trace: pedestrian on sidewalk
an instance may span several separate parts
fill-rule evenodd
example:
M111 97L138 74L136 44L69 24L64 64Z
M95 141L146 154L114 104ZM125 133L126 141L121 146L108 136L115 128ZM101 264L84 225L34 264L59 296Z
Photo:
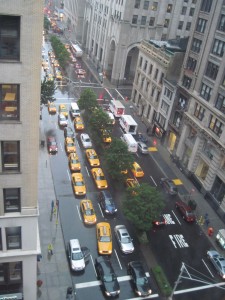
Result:
M49 255L53 255L53 247L52 243L49 243L48 246L48 253Z

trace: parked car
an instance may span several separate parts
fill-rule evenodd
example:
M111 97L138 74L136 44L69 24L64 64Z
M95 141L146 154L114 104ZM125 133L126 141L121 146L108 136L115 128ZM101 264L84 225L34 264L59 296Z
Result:
M85 263L90 255L90 250L86 247L81 247L78 239L71 239L68 244L67 250L69 262L70 262L70 267L72 271L81 271L85 269Z
M48 110L49 114L55 114L57 111L55 103L49 101L48 104Z
M99 194L99 200L101 207L104 212L104 213L109 214L115 214L117 211L117 209L112 196L110 192L107 190L103 191L102 190Z
M115 226L114 230L117 241L121 250L124 254L128 254L133 252L134 250L134 246L131 238L125 226L123 225L118 225L116 226Z
M101 256L95 259L95 267L98 279L101 280L102 285L106 296L112 297L113 296L117 296L120 292L120 287L118 282L117 277L110 261L107 257L103 257Z
M66 117L62 114L59 114L58 116L58 120L59 126L67 126L68 125L68 121Z
M58 151L58 146L56 140L57 139L53 136L49 136L47 139L47 145L48 151L50 154L57 153Z
M216 251L212 250L208 250L210 251L207 251L207 255L209 259L213 265L217 272L221 277L223 279L225 279L225 258Z
M74 132L72 128L68 126L69 127L65 127L64 130L64 137L67 138L68 138L68 137L73 139L74 140L75 140L75 136Z
M177 201L175 204L175 206L180 213L182 217L185 221L190 222L190 223L195 221L196 219L195 215L191 208L186 203L182 201Z
M145 271L141 262L139 261L133 261L128 263L128 274L132 275L131 276L132 284L134 288L135 293L139 296L147 296L151 294L152 292L151 286L148 278L146 275Z
M166 192L167 193L170 195L177 195L178 191L177 187L171 179L167 178L161 178L160 180L160 184Z
M84 148L92 148L92 143L90 138L88 134L84 133L83 132L80 136L81 142Z
M137 144L138 146L138 150L143 154L148 154L149 153L148 148L146 144L142 142L138 142Z

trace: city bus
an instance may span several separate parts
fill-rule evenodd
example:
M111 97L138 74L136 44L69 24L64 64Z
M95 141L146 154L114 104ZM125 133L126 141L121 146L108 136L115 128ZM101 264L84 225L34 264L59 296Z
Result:
M71 44L71 50L74 56L77 57L82 57L83 53L83 50L78 46L80 45L75 44Z

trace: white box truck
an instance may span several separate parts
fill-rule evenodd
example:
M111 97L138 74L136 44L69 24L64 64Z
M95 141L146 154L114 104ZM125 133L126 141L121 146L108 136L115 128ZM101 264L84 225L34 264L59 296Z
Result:
M125 111L125 108L123 104L118 100L111 100L109 107L110 111L112 112L115 117L122 117L120 116L124 115Z
M77 103L73 102L72 104L71 102L70 112L72 117L80 116L80 110Z
M137 133L137 129L138 125L135 121L131 115L122 115L120 119L119 120L120 125L124 132L127 133L134 135L138 134Z
M128 133L128 134L126 133L121 136L121 140L126 143L128 147L128 151L134 153L136 153L138 148L138 146L136 141L132 135Z

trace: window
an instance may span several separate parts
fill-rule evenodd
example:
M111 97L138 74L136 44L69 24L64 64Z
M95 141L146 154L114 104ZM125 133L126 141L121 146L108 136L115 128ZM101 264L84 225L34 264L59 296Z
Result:
M156 68L154 78L156 81L158 76L158 71L160 71Z
M208 62L208 63L205 74L206 76L214 80L216 80L217 75L219 68L220 67L211 62Z
M186 15L187 7L185 6L182 7L181 15Z
M209 13L211 9L212 3L213 0L202 0L201 5L201 6L200 10L205 12Z
M184 21L183 23L183 21L179 21L178 29L182 30L183 26Z
M150 17L149 26L154 26L155 21L155 17Z
M185 75L183 76L183 80L182 84L185 88L189 89L191 85L192 81L192 79Z
M144 69L144 71L146 71L148 64L147 60L145 60Z
M142 16L141 19L141 25L146 25L147 16L146 18L146 16Z
M225 96L224 96L220 94L218 94L218 95L215 106L218 110L224 114L225 114Z
M161 108L164 113L167 114L169 110L169 105L164 101L162 101Z
M211 96L212 88L211 88L205 84L203 82L201 88L200 92L200 96L206 100L209 101Z
M3 189L4 203L4 211L5 213L10 212L19 212L21 207L20 199L20 189L18 188L5 188L7 189Z
M144 1L143 9L146 10L150 9L149 8L149 5L150 1Z
M18 284L22 283L22 262L18 261L17 262L3 263L0 264L0 283L9 287L10 287L11 284L11 289L13 289L12 283L13 284L17 284L17 288L22 289L22 284L19 288Z
M140 69L142 67L143 57L140 57L139 65Z
M181 126L182 116L179 112L175 112L174 119L173 118L173 123L176 128L179 128Z
M225 32L225 15L221 15L220 18L217 29L220 31L221 31Z
M201 121L202 121L204 117L205 109L200 105L196 103L194 114L194 116L200 120Z
M189 16L193 16L194 14L195 8L190 8L189 15Z
M169 19L165 19L164 23L164 27L167 28L168 28L169 24Z
M0 59L13 60L19 60L20 58L20 17L16 16L0 15Z
M217 39L215 39L214 42L212 50L212 53L220 57L222 57L224 53L225 47L225 42Z
M2 250L2 238L1 227L0 230L0 250ZM0 283L1 281L1 273L0 275Z
M156 97L156 102L158 102L161 94L161 93L158 89Z
M189 31L191 27L191 22L187 22L186 26L186 30Z
M167 13L171 13L172 9L172 4L168 4L167 9Z
M149 75L153 74L152 73L153 66L154 65L150 64L149 71Z
M19 158L20 160L19 146L19 142L15 141L3 141L1 142L2 158L2 167L3 171L19 171L20 169L20 163Z
M194 71L196 67L197 63L197 60L189 56L187 62L186 68L192 71Z
M19 118L19 85L13 84L0 84L0 120L18 120Z
M158 2L153 2L152 9L153 11L157 11L158 6Z
M199 53L201 49L201 47L202 41L198 39L194 38L192 44L191 50L197 53Z
M138 8L140 8L140 4L141 0L135 0L135 3L134 8L140 9Z
M185 95L180 94L179 96L178 105L178 109L181 110L186 109L188 104L188 100L187 97L183 96Z
M133 15L132 22L132 24L137 24L138 19L138 15Z
M222 80L222 84L221 82L222 86L224 86L225 88L225 74Z
M6 229L5 227L6 236L7 250L16 249L21 249L21 227L7 227Z
M219 121L215 116L211 115L209 125L209 129L210 129L219 137L221 136L224 126L222 122Z
M200 18L199 17L197 23L196 27L196 31L202 33L204 33L206 26L207 20Z
M161 74L160 81L159 81L161 85L163 83L164 75L163 71Z
M170 90L166 87L165 86L164 93L164 94L166 97L167 98L170 100L172 99L172 94L173 94L171 90Z

